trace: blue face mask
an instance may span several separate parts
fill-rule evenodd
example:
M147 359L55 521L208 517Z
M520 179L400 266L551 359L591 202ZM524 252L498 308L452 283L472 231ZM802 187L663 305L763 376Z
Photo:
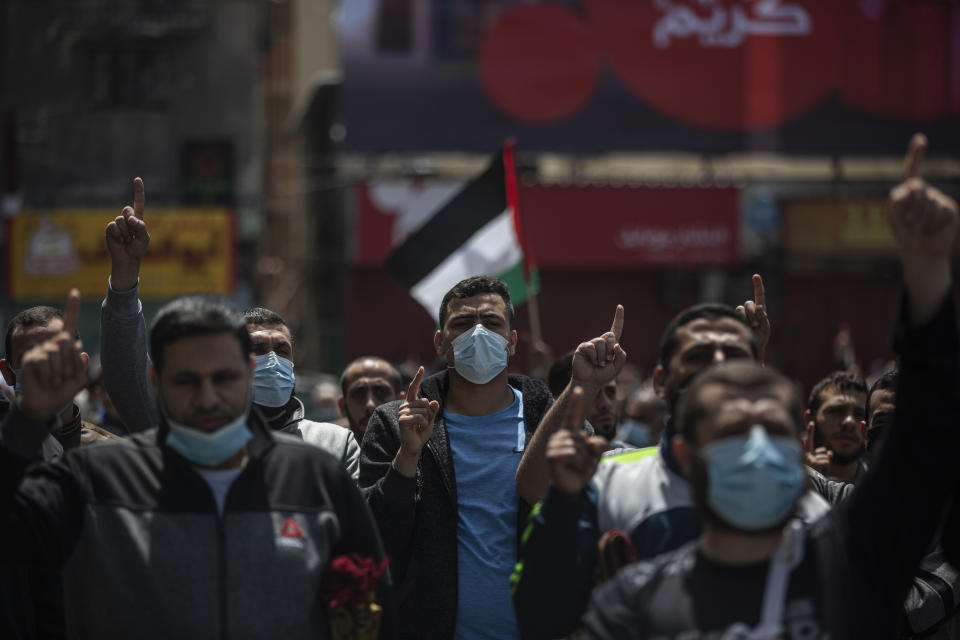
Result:
M452 341L452 345L454 352L454 368L465 379L475 384L486 384L506 368L508 356L507 352L508 342L504 337L487 329L482 324L477 324L470 330L466 331Z
M616 436L616 440L624 442L631 446L641 448L651 446L656 443L651 442L651 429L648 424L632 419L628 418L623 420Z
M278 356L272 351L266 354L255 356L256 366L254 373L254 393L253 402L259 405L274 408L284 407L289 401L295 385L294 364L289 360Z
M727 523L739 529L754 531L769 529L783 522L794 510L804 488L806 475L801 462L801 445L796 439L776 436L770 437L763 426L754 425L746 435L724 438L703 447L702 453L708 464L707 502L714 512Z
M205 432L176 422L167 417L169 432L166 439L166 444L192 462L200 466L213 467L223 462L242 448L254 436L247 425L248 410L213 432Z

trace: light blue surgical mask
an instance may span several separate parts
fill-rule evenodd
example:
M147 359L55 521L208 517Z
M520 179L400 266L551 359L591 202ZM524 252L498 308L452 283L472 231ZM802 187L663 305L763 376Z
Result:
M652 431L649 425L643 422L633 419L628 418L623 420L617 434L615 439L634 447L642 448L650 446L657 443L651 442L651 435Z
M295 385L294 365L290 360L278 356L272 351L266 354L255 356L256 364L254 372L254 402L259 405L274 408L283 407L289 402Z
M452 345L454 353L454 368L465 379L475 384L486 384L506 368L508 356L507 349L509 343L504 337L487 329L481 324L477 324L470 330L466 331L452 341Z
M702 453L708 464L707 503L725 522L740 529L754 531L769 529L781 523L793 512L804 489L806 476L801 461L801 444L794 438L770 436L762 425L753 425L748 434L718 440L703 447Z
M166 440L166 444L192 462L200 466L213 467L223 462L238 451L254 437L247 424L248 410L234 419L213 432L206 432L174 421L167 416L169 430Z

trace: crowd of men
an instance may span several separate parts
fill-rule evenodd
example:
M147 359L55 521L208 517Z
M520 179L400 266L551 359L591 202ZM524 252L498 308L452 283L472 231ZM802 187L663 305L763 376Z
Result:
M919 134L910 141L903 180L890 194L889 221L903 266L903 301L892 336L898 366L868 383L851 371L828 372L804 399L793 382L763 363L771 331L763 280L754 275L753 297L736 308L708 302L682 310L665 329L650 384L624 390L626 309L616 306L610 328L554 362L546 381L508 371L519 341L507 285L481 274L460 282L443 296L433 344L446 369L405 379L389 361L369 354L351 361L341 373L339 407L349 427L309 420L295 392L296 342L283 318L267 308L236 309L224 298L196 294L171 300L147 326L138 297L139 271L150 242L143 181L134 179L134 202L105 227L111 267L102 307L100 363L91 366L77 331L80 293L73 289L63 310L38 306L18 314L7 326L0 372L13 391L0 408L0 636L6 638L340 638L319 588L335 558L360 556L389 566L374 588L383 610L379 637L413 639L612 638L960 638L960 510L953 502L960 478L960 346L951 272L952 249L958 226L958 204L920 177L926 140ZM84 390L99 409L83 415L74 399Z

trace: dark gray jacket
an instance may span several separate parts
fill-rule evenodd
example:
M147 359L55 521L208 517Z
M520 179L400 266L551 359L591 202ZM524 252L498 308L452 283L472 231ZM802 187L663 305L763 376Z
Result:
M441 403L432 434L420 456L415 478L406 478L393 468L392 462L400 446L398 411L401 401L395 401L378 407L370 418L361 448L360 486L377 522L394 570L394 579L398 585L399 637L420 640L453 638L458 600L457 552L457 492L452 457L443 416L443 407L449 384L448 372L444 371L424 379L420 396ZM519 375L509 375L509 384L522 392L527 443L553 400L544 382ZM530 507L519 499L518 510L518 528L522 528Z
M72 638L326 638L326 614L316 599L319 578L332 557L353 552L379 559L383 554L375 525L353 481L335 458L286 434L271 432L254 413L248 423L255 436L248 446L249 460L230 488L222 516L218 512L212 492L190 462L165 445L164 426L123 439L76 449L56 462L31 466L49 426L33 423L15 408L0 427L0 562L62 569L67 627Z

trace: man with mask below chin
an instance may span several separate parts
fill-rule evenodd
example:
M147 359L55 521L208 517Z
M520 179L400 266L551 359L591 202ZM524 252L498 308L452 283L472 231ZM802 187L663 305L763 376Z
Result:
M80 293L72 291L62 331L23 356L23 397L0 427L0 547L3 562L62 570L68 637L204 638L327 637L327 613L316 592L321 575L333 557L356 553L380 563L384 559L374 523L353 480L334 458L295 438L270 430L257 412L251 412L255 363L246 322L223 298L199 295L177 298L159 310L150 331L151 377L161 417L159 427L97 446L77 449L53 464L31 465L40 455L40 444L55 422L56 410L86 384L85 363L74 335Z
M447 369L424 380L422 366L408 388L405 400L378 406L368 421L361 452L360 484L381 530L400 594L399 636L418 640L459 638L508 640L519 636L509 597L509 578L517 556L518 525L524 515L517 493L514 473L527 442L552 401L548 388L540 381L507 372L507 363L517 346L517 334L513 327L513 310L505 283L478 275L456 284L443 298L439 312L439 329L434 336L435 353L446 358Z
M955 399L960 391L960 347L951 277L951 255L958 224L957 203L918 178L926 138L917 134L910 143L904 181L891 192L890 223L901 254L905 292L894 342L901 359L894 419L868 473L847 498L811 527L800 525L794 515L808 477L803 468L801 400L795 387L780 375L748 363L731 363L712 368L697 377L678 405L674 418L679 436L673 443L674 454L687 471L705 531L698 541L649 562L628 566L595 592L578 638L647 638L722 637L810 639L880 638L894 636L900 622L903 602L919 564L941 523L944 505L953 498L960 472L955 462L960 451L959 412Z
M133 433L158 425L156 405L146 374L149 359L146 346L146 329L138 294L140 266L149 244L149 235L144 217L144 187L141 178L134 179L134 205L126 207L106 228L106 243L111 256L111 272L101 314L101 357L103 365L103 383L119 414ZM320 447L341 461L351 475L357 477L359 466L359 449L348 430L333 424L315 422L304 419L303 405L294 395L295 378L291 333L279 314L260 308L253 308L244 312L256 355L255 382L253 404L266 417L271 428L282 430Z

